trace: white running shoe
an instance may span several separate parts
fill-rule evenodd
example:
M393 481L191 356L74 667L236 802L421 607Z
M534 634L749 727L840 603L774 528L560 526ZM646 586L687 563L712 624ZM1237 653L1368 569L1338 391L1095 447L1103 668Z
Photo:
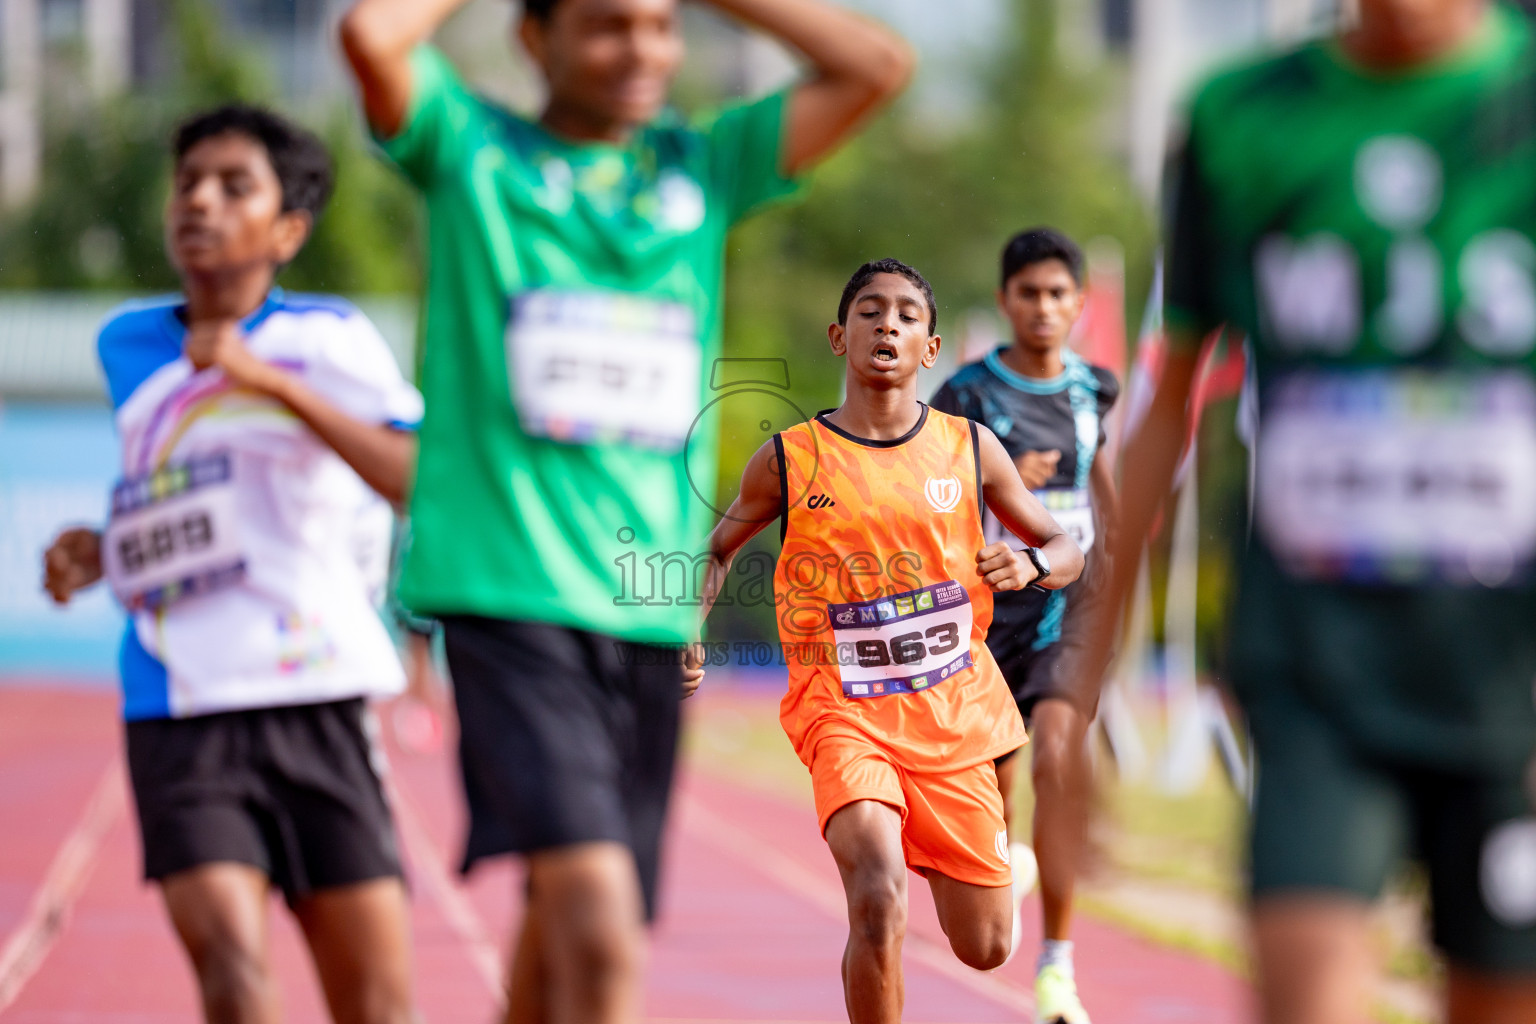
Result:
M1009 962L1018 951L1022 936L1021 903L1034 889L1038 880L1038 862L1030 846L1021 842L1009 843L1009 862L1012 875L1012 895L1013 903L1012 926L1012 942L1009 954L1004 963Z
M1090 1024L1089 1018L1079 999L1073 974L1060 966L1050 965L1041 970L1037 976L1035 985L1036 1005L1035 1024Z

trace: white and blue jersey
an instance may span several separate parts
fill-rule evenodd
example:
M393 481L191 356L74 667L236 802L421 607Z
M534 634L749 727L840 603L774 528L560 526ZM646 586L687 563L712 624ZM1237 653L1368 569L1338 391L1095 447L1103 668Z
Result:
M123 480L113 491L111 521L103 540L103 563L114 590L131 614L119 657L126 719L184 717L235 710L306 704L398 692L405 681L395 650L374 604L388 545L388 508L341 458L278 400L233 387L218 368L196 371L182 353L185 332L178 297L122 306L100 328L98 348L121 440ZM288 370L346 414L365 421L412 430L422 418L422 398L403 377L387 345L367 317L339 299L274 293L242 325L245 342L257 357Z
M1093 548L1097 532L1090 483L1094 460L1106 440L1104 420L1119 395L1119 386L1112 372L1091 365L1069 350L1062 353L1064 371L1055 378L1039 379L1019 375L1002 362L1000 347L978 362L962 367L932 396L931 407L983 423L998 437L1011 459L1030 451L1060 451L1055 476L1033 493L1086 554ZM1033 644L1040 648L1058 640L1070 593L1083 592L1087 579L1045 595L1033 590L997 593L994 597L994 624L990 633L1000 638L1010 630L1036 628ZM986 542L1008 539L1017 549L1024 543L1008 532L988 509L983 514Z

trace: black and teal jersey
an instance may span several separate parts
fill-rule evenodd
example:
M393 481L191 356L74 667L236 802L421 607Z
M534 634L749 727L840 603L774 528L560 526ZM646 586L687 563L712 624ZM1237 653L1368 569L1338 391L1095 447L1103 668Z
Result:
M1230 651L1236 686L1287 677L1313 709L1347 725L1369 749L1416 762L1502 771L1530 756L1536 727L1531 685L1536 679L1536 408L1536 45L1525 15L1498 4L1461 50L1426 66L1387 75L1356 66L1332 39L1218 75L1197 93L1174 184L1166 300L1167 323L1186 343L1223 324L1248 338L1258 409L1251 541L1246 545Z
M985 424L1000 440L1011 459L1030 451L1060 451L1056 475L1034 493L1086 552L1093 548L1096 533L1090 481L1094 460L1106 441L1104 420L1119 394L1118 382L1110 371L1089 364L1070 351L1063 351L1064 371L1055 378L1041 379L1019 375L1001 361L1002 347L962 368L935 392L932 407ZM1080 592L1093 580L1084 580L1045 596L1034 590L997 593L994 598L994 635L1021 628L1038 630L1034 642L1042 648L1059 638L1070 591ZM988 544L1010 536L989 509L983 509L984 531Z

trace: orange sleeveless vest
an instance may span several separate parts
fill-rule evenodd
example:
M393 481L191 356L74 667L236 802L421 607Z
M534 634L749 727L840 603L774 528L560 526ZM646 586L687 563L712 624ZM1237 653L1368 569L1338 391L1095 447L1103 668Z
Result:
M916 426L900 439L876 441L852 437L819 416L776 436L784 498L782 550L775 571L775 609L789 674L789 688L781 704L781 722L798 755L809 766L817 742L831 735L865 739L883 749L896 764L909 770L943 772L966 769L1021 746L1027 739L1016 705L984 641L993 611L992 593L977 571L975 555L983 546L980 476L973 423L925 407Z

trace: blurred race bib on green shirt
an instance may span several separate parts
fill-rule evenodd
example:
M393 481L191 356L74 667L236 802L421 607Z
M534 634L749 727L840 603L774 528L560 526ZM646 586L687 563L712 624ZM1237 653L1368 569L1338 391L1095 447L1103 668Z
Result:
M1291 372L1266 390L1259 434L1255 499L1256 526L1269 548L1292 574L1307 579L1368 584L1505 586L1529 581L1536 556L1536 387L1524 372L1395 371Z
M667 452L680 451L701 408L703 350L695 311L684 305L621 292L538 289L513 297L506 341L512 393L524 430L531 435L569 443L621 443Z

